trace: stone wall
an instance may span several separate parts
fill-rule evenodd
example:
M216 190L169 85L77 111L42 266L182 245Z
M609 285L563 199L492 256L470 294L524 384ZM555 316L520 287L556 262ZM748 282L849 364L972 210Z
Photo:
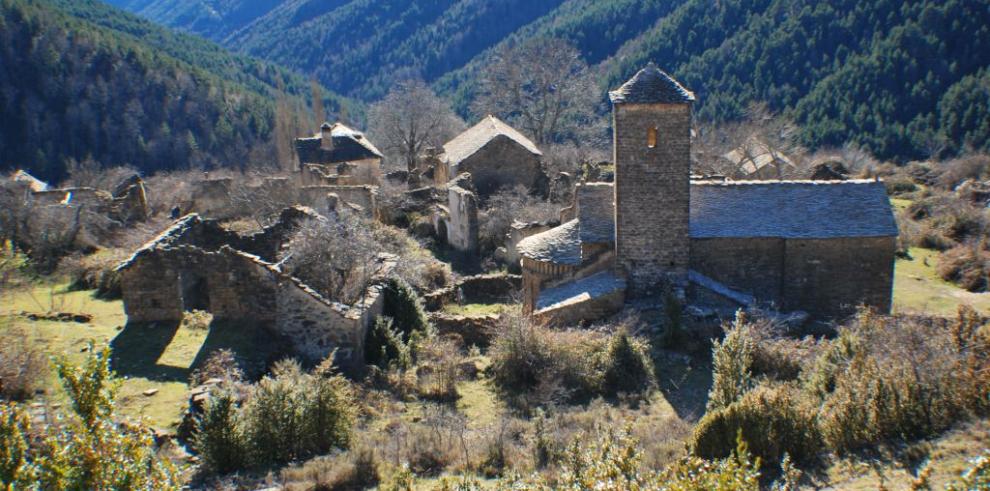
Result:
M761 302L780 303L784 263L784 240L779 238L720 238L716 239L692 239L690 268L712 278L732 289L751 293Z
M577 214L579 221L582 252L582 260L587 261L603 251L611 249L614 242L615 223L614 218L615 209L613 201L614 197L614 186L610 183L586 183L576 186L576 196Z
M300 203L324 214L329 214L335 205L333 199L328 199L328 195L333 194L341 201L348 204L356 205L362 216L369 218L374 218L378 216L378 187L367 185L354 186L346 185L321 185L317 186L305 186L300 189Z
M478 245L479 224L478 217L478 196L473 192L460 186L458 182L460 179L452 181L448 188L448 201L447 211L449 215L449 220L446 226L447 232L447 243L455 249L463 253L472 254L477 253Z
M275 321L275 294L279 274L256 257L228 248L213 252L190 246L179 246L175 248L146 250L134 259L129 267L122 270L121 282L125 311L130 322L180 321L187 310L207 310L217 319L236 320L252 320L261 323Z
M896 237L880 237L876 238L841 238L822 240L790 240L786 242L782 305L785 310L804 310L816 318L835 318L851 314L861 304L875 308L886 314L891 309L896 241Z
M216 222L191 215L180 220L153 241L145 245L119 267L125 312L130 322L178 322L189 309L210 311L216 319L256 323L266 326L289 341L296 353L310 361L320 361L338 348L338 364L346 369L363 365L363 345L365 335L374 318L382 312L381 280L395 265L395 257L379 258L376 278L359 302L349 305L330 301L260 257L234 248L245 247L274 255L297 221L315 216L314 211L300 207L293 207L283 212L278 223L257 234L242 237L222 229Z
M629 277L630 296L635 297L648 294L664 279L682 280L686 276L689 260L689 199L691 106L687 104L617 104L614 109L614 160L616 164L615 186L617 263ZM656 129L658 136L657 145L651 148L648 144L648 131Z
M478 151L449 169L449 176L455 176L466 172L471 174L478 193L482 196L487 196L503 187L513 187L521 185L532 191L540 177L541 171L540 157L530 152L514 141L502 134L493 139Z
M755 238L695 239L691 241L691 268L735 290L753 295L758 301L786 311L804 310L816 318L827 319L840 318L853 312L856 306L861 304L873 307L882 312L889 312L891 307L896 239L892 237L801 239Z
M444 305L461 302L466 303L505 303L513 301L522 286L522 276L503 273L493 273L464 277L447 287L424 295L424 305L427 310L434 311L442 309Z
M604 295L591 297L578 302L557 305L533 312L532 318L535 322L550 326L574 326L592 320L602 319L615 314L622 310L625 302L626 294L625 290L617 290Z
M367 332L375 317L382 314L383 298L380 286L374 285L368 289L363 299L353 306L329 302L293 279L280 283L277 297L278 315L275 325L277 332L291 342L296 353L312 361L322 360L336 349L336 363L346 370L356 369L364 365L364 343Z

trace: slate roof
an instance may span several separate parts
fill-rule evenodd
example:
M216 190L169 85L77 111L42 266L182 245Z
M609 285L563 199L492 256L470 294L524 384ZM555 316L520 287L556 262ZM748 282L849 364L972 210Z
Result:
M329 164L354 161L372 158L383 158L383 154L359 131L350 128L340 123L329 126L333 140L334 147L332 151L326 151L321 148L322 137L319 132L314 137L296 139L296 149L302 163ZM329 123L325 123L320 128L326 128Z
M626 288L626 281L607 271L603 271L582 279L565 283L561 285L541 291L535 305L537 313L543 310L557 308L578 303L607 295Z
M523 147L534 155L542 156L542 152L532 141L510 126L492 115L488 115L477 124L443 145L447 162L456 165L477 152L494 139L501 136L506 137Z
M768 237L801 239L856 237L882 237L897 236L898 230L883 182L871 180L850 180L846 181L699 181L691 182L690 233L691 238L745 238Z
M685 88L668 74L658 68L654 63L650 63L619 88L608 93L613 104L632 103L650 104L655 103L690 103L696 101L693 93Z
M518 243L517 250L521 255L537 261L578 266L581 262L581 246L579 220L575 219L564 224L541 233L526 238Z

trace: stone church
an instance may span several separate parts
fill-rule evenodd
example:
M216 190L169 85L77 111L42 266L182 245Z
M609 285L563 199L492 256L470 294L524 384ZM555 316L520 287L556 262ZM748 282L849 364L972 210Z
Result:
M890 310L897 231L896 223L882 182L871 180L821 181L708 181L691 179L691 127L693 94L651 63L609 96L613 105L614 183L584 183L576 190L576 219L523 240L518 245L523 273L524 309L538 318L563 323L600 318L620 310L626 302L660 302L663 291L683 292L689 303L727 312L742 307L766 306L783 311L802 311L822 320L847 315L863 304L885 312Z

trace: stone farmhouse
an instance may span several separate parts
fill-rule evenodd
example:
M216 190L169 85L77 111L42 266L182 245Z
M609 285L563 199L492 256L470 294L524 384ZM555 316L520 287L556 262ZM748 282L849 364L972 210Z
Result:
M324 123L317 134L311 137L296 139L295 143L303 185L378 185L381 179L383 154L359 131L350 128L339 122L335 124Z
M435 176L440 176L441 184L454 179L462 173L470 173L476 190L482 197L487 196L501 188L508 187L522 186L529 190L536 188L543 174L541 168L542 153L536 145L521 133L492 115L488 115L477 124L443 145L443 153L439 158L439 168Z
M196 214L187 215L134 253L131 258L119 265L125 312L130 323L179 323L187 310L203 310L212 313L215 319L260 325L289 342L296 354L310 361L320 361L337 349L336 361L345 369L363 366L365 333L373 320L383 310L382 281L396 264L396 258L384 255L377 260L370 284L356 304L348 305L324 297L298 279L283 272L276 260L277 253L288 239L292 230L303 220L324 219L311 209L298 206L284 210L276 223L255 234L242 235L226 230L215 220L205 219Z
M551 322L574 322L599 318L620 310L626 302L660 303L663 292L675 292L697 307L728 311L743 307L768 306L783 311L803 311L818 319L846 316L859 304L890 311L897 227L883 184L874 180L796 181L760 181L690 180L692 93L651 63L609 96L613 105L615 183L587 183L577 186L575 219L522 240L517 247L522 260L524 310Z

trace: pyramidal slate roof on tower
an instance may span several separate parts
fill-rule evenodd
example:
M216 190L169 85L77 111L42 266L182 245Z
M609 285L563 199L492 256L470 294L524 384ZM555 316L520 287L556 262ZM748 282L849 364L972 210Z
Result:
M685 88L668 74L658 68L654 63L650 63L619 88L608 93L613 104L631 103L636 104L675 103L691 103L695 101L695 97L693 93Z

